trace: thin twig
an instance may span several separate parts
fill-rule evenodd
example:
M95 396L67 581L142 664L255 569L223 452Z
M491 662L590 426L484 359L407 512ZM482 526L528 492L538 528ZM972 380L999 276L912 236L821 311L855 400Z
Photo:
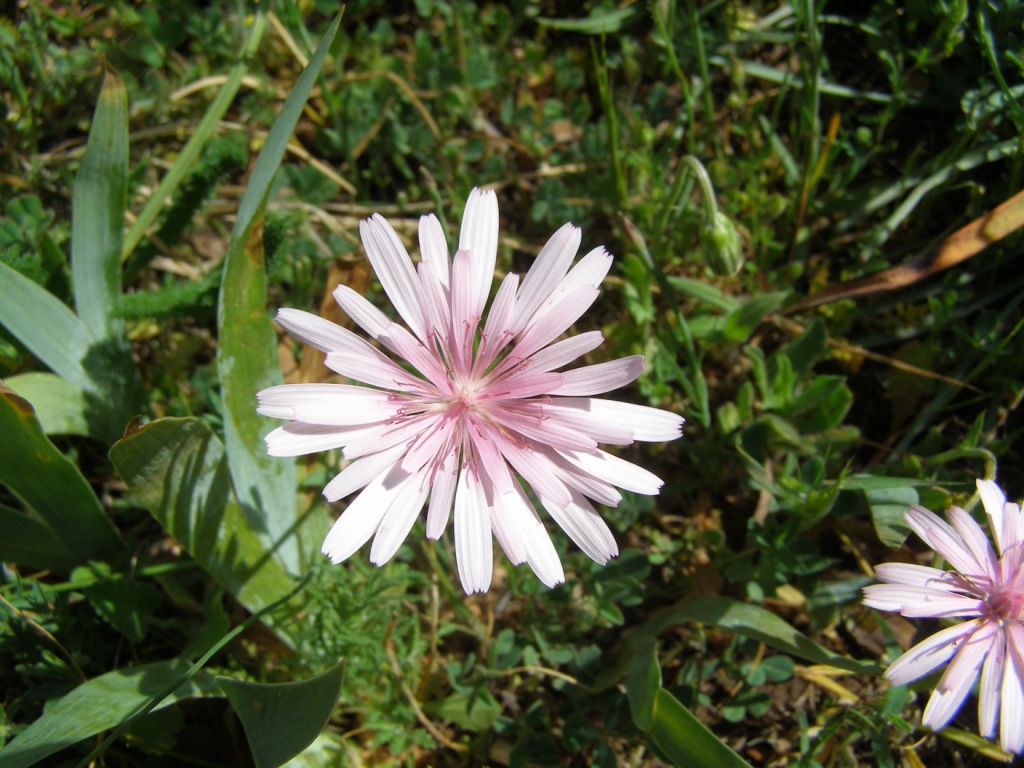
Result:
M411 689L404 682L402 671L395 654L392 641L388 640L385 644L385 648L389 663L396 678L403 694L413 709L417 719L432 736L438 742L446 747L459 752L468 752L468 746L454 742L445 735L424 713Z

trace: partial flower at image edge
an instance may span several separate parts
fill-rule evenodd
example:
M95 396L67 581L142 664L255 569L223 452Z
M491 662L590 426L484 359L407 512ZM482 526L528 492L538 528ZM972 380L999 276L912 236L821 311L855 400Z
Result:
M934 618L957 621L917 644L892 663L884 675L897 685L913 682L948 664L924 710L922 725L940 731L956 715L974 685L978 681L978 724L982 737L993 739L998 725L999 743L1005 751L1020 754L1024 751L1024 517L1019 504L1008 502L1002 490L991 480L977 480L977 487L992 535L991 543L979 524L963 509L954 505L947 510L948 523L922 507L912 506L904 517L914 532L951 566L952 570L902 563L884 563L875 568L876 577L883 583L865 587L864 604L877 610L898 612L907 618Z

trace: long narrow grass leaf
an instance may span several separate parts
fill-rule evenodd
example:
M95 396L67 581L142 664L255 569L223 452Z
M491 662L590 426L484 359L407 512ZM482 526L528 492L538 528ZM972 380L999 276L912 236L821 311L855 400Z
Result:
M108 559L123 551L123 543L88 482L76 466L55 447L45 435L30 403L4 386L0 386L0 471L0 482L7 486L53 533L67 551L80 563L93 559Z
M340 16L331 24L314 56L297 81L271 129L250 176L248 185L242 197L225 262L219 298L217 366L221 377L226 445L234 488L247 520L262 534L286 567L298 572L304 565L304 553L292 534L296 526L296 474L294 462L268 457L262 439L272 426L255 412L256 393L281 381L275 334L266 310L266 268L256 232L274 177L340 24Z
M79 317L97 339L102 340L120 334L124 322L113 318L110 314L121 292L120 254L124 228L127 199L128 139L128 117L127 94L123 81L114 69L108 65L97 103L86 149L74 186L72 212L71 268L75 302Z
M631 711L636 725L650 736L656 745L675 765L696 768L750 768L749 764L719 739L661 685L661 671L657 661L654 636L646 638L634 648L626 683L626 689Z
M110 672L83 683L63 698L47 707L45 713L17 736L0 753L0 768L26 768L61 750L116 726L143 704L151 699L154 691L179 680L190 664L185 659L173 659ZM186 680L158 705L166 706L189 697L221 695L210 673L203 672Z
M0 261L0 323L36 357L59 376L82 390L92 389L93 383L83 364L84 357L96 340L78 317L63 303L45 289Z
M266 13L261 6L252 16L248 34L241 50L238 61L230 70L226 80L187 142L178 154L175 161L149 199L125 236L121 255L122 261L128 258L162 210L177 188L183 181L234 99L249 68L250 59L255 53L264 35L267 25Z

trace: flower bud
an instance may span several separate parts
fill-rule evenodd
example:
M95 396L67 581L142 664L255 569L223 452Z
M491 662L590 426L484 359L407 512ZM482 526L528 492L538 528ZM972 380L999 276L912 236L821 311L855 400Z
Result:
M723 276L731 276L737 274L743 263L743 254L739 234L735 226L728 217L716 210L714 218L714 225L706 227L701 231L700 246L706 261L716 275Z

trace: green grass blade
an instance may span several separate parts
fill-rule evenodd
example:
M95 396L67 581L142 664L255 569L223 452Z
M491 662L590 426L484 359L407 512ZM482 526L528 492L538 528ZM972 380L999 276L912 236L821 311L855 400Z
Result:
M4 533L0 540L0 562L16 563L34 568L46 569L67 573L79 564L77 560L43 521L6 506L0 504L0 529Z
M291 683L263 684L218 677L218 682L242 722L257 768L277 768L302 751L317 738L326 724L340 696L344 672L343 660L319 676Z
M26 768L61 750L116 726L152 698L153 692L173 683L189 668L189 661L182 659L175 659L110 672L83 683L57 702L49 705L43 715L6 745L0 753L0 768ZM221 695L212 677L207 672L199 672L160 704L158 708L172 704L182 699L199 696Z
M6 380L6 384L16 393L32 403L45 433L49 435L53 434L89 436L90 432L88 417L88 397L83 391L70 382L52 373L31 372L14 376Z
M125 237L121 257L122 261L127 259L192 168L206 143L213 134L222 118L233 101L248 70L249 61L257 50L267 27L266 14L261 6L253 15L248 35L244 43L237 62L229 72L226 80L188 141L178 155L174 163L147 202Z
M75 465L56 448L45 435L30 403L5 387L0 387L0 471L0 482L8 487L49 529L78 562L83 563L91 559L107 560L123 551L123 543L88 482Z
M0 323L43 363L59 376L82 390L92 389L93 383L83 364L83 360L88 350L95 342L94 337L82 322L68 307L42 287L0 261Z
M218 306L218 335L217 364L221 379L227 453L235 490L247 520L263 535L289 569L297 571L305 567L305 546L300 547L291 535L296 526L296 474L294 461L267 456L262 437L274 426L256 413L256 395L259 390L281 382L274 329L266 312L266 271L256 232L272 182L340 24L340 15L327 31L319 47L292 90L272 128L256 162L240 204L225 262Z
M661 672L655 653L656 645L653 637L648 637L634 649L626 684L626 690L633 718L639 728L649 734L657 746L675 765L696 768L750 768L749 764L720 740L661 685Z
M857 661L831 651L813 642L783 619L770 611L755 604L746 603L722 596L711 596L684 603L670 610L669 614L659 616L663 620L668 617L669 624L695 621L725 629L756 640L785 653L816 663L840 668L855 674L879 674L883 668L877 663Z
M686 600L653 613L641 624L628 630L624 639L623 650L615 664L609 666L601 676L601 687L618 683L629 673L634 659L643 649L645 644L671 626L696 622L717 627L755 640L784 653L813 663L831 666L856 674L878 675L884 668L875 661L858 661L836 653L812 641L779 616L760 606L721 596L708 596L692 600Z
M128 140L128 115L127 94L123 81L108 64L81 166L75 181L73 194L71 264L75 302L79 317L98 340L123 335L123 322L110 316L121 291L120 258L127 198Z

